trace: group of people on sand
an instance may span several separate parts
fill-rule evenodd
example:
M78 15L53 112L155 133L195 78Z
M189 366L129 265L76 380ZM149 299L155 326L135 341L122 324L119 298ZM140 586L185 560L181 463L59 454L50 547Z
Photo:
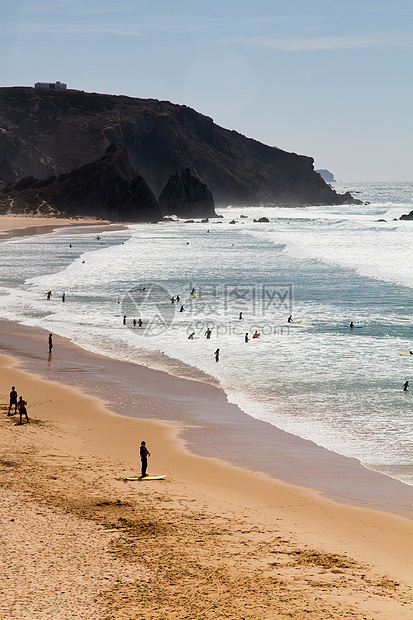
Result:
M27 401L24 400L22 396L18 396L15 386L12 386L10 394L10 399L8 413L8 417L14 416L19 412L20 419L18 423L19 425L23 425L23 415L28 423L30 421L28 417L27 410ZM14 407L14 413L11 412Z

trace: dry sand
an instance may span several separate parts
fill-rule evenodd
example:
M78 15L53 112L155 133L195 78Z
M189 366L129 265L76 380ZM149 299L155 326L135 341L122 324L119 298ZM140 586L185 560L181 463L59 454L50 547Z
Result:
M114 414L122 410L76 389L75 372L60 366L60 383L46 378L47 354L42 351L46 366L39 364L24 329L15 357L0 356L1 485L0 489L2 578L0 588L0 618L33 620L54 619L138 620L230 618L252 620L287 618L395 620L413 618L413 521L398 515L337 503L314 491L278 481L264 474L191 453L184 442L186 425L176 400L170 396L168 420L156 418L166 410L167 395L162 390L163 374L136 367L135 384L145 384L145 391L129 405L134 418ZM144 438L150 450L149 472L166 474L165 481L125 482L122 478L139 472L138 445ZM9 391L13 384L28 403L29 424L17 425L16 417L7 417ZM188 388L181 396L189 408L194 401ZM172 377L168 380L181 391L187 388ZM87 375L88 356L84 356L83 373Z
M75 219L63 218L51 218L21 215L0 215L0 240L20 236L24 236L51 232L55 228L72 226L87 225L91 224L96 225L104 225L104 221L91 218L79 218Z

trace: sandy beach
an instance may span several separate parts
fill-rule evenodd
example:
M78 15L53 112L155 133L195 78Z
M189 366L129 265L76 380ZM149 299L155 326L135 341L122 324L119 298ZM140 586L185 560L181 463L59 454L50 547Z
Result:
M235 433L240 414L217 386L172 377L164 373L92 355L56 336L52 356L47 356L47 333L3 322L0 328L1 462L1 519L2 573L0 617L32 620L82 618L101 620L140 620L226 618L251 620L289 618L411 619L413 612L413 489L353 462L281 433L268 434L267 426L241 418L245 432ZM144 439L150 451L149 474L165 474L165 480L126 482L122 478L139 474L139 443ZM17 416L8 417L9 394L12 384L28 403L29 423L18 424ZM0 220L1 229L24 228ZM251 450L245 439L251 436Z

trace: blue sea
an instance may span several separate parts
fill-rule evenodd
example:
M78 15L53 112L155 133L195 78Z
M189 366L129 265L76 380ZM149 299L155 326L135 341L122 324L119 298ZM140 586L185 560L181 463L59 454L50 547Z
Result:
M59 229L52 233L0 242L0 317L31 326L37 326L70 339L84 349L163 370L176 375L221 384L231 402L238 404L245 413L346 456L355 457L367 467L413 485L413 356L408 355L413 348L413 270L412 266L413 222L396 219L413 209L413 183L336 183L337 192L351 191L364 205L287 208L217 206L221 218L204 223L175 221L100 229L84 228ZM406 380L412 381L411 393L401 389ZM270 222L253 222L265 216Z

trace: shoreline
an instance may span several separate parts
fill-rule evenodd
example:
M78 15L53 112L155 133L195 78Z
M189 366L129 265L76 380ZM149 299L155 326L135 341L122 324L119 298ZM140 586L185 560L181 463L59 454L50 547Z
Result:
M2 401L1 468L2 485L0 491L1 518L6 527L5 550L13 559L5 568L6 579L19 569L14 565L25 566L21 596L0 584L0 609L11 619L45 620L44 609L68 609L66 617L107 618L141 620L143 603L149 618L212 618L225 611L233 619L242 613L252 619L302 617L311 610L315 617L341 618L345 612L355 619L408 620L413 610L412 540L413 522L401 516L335 502L317 492L274 479L257 471L250 471L213 456L196 456L183 437L190 423L182 419L179 402L194 403L195 393L166 393L177 380L172 376L168 387L158 382L162 373L142 368L135 372L136 383L145 376L146 385L135 405L129 395L121 402L125 373L116 376L121 391L115 393L120 405L137 407L138 418L122 415L105 394L94 393L90 355L76 360L58 337L51 361L47 361L45 334L38 330L30 339L22 335L15 344L15 355L0 353L0 392ZM144 437L151 452L148 474L166 474L165 481L126 483L121 478L139 473L138 445ZM7 394L13 384L28 402L29 423L16 427L16 419L7 417ZM73 580L73 554L86 575L99 573L90 595ZM115 378L99 356L93 356L105 380ZM38 361L60 366L46 378ZM88 392L75 378L84 373ZM210 582L212 574L214 587L205 589L201 584ZM75 540L84 541L82 550L75 548ZM96 555L90 558L89 545L93 543ZM30 344L35 344L42 354L34 354ZM197 600L184 596L190 588ZM65 359L57 361L59 348Z
M37 349L37 343L41 340L42 329L15 324L0 320L0 333L2 337L4 352L19 357L15 344L20 341L24 368L41 372L44 377L60 382L63 374L71 373L71 382L77 382L81 390L88 392L92 381L114 411L124 415L132 415L126 406L119 406L119 397L112 397L118 389L117 378L108 386L107 375L125 377L127 391L136 401L142 396L156 397L156 393L135 386L135 373L140 373L145 381L145 375L151 382L155 376L163 386L161 400L173 402L179 409L179 420L185 424L184 442L188 449L198 456L213 456L250 471L260 472L274 479L315 491L337 501L392 512L413 519L413 487L388 475L367 468L354 458L346 457L249 415L237 405L230 403L224 390L215 383L205 383L195 379L178 377L167 372L91 353L64 338L59 337L58 367L54 372L49 360L44 364L44 356ZM14 215L0 217L0 236L5 227L18 223L19 227L7 230L12 236L48 233L57 227L94 226L105 230L115 225L109 222L94 220L60 220L56 218L39 218ZM180 390L191 395L190 408L179 394ZM85 365L89 366L87 382L83 380ZM27 226L35 222L36 226Z
M106 227L111 224L109 221L95 220L92 218L76 219L64 218L52 218L21 215L16 214L14 215L0 215L0 241L17 237L37 235L49 233L58 228L68 228L80 226L88 227L93 226Z
M250 472L258 472L279 481L316 492L320 495L345 504L395 513L413 520L413 487L383 474L366 468L356 459L345 457L248 415L236 405L230 403L221 387L191 379L176 377L166 372L88 352L65 338L54 335L54 349L51 357L46 354L47 332L42 329L0 321L0 352L18 359L21 368L54 382L73 385L83 392L102 399L117 414L142 419L138 412L142 398L154 401L159 412L155 414L152 408L143 416L149 419L155 418L182 425L181 443L194 455L217 458Z

